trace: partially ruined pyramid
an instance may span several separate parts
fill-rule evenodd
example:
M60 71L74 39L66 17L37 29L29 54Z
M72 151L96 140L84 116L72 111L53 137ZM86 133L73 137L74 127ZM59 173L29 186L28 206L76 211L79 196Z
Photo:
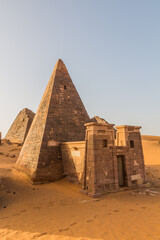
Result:
M89 121L89 117L82 102L74 85L62 60L58 60L56 64L42 99L23 146L18 159L15 165L15 169L23 173L34 183L39 183L58 180L63 177L63 167L60 147L59 143L67 141L81 141L85 139L85 129L84 124Z
M98 116L93 116L95 117L91 118L89 122L103 123L109 124L105 119L101 118Z
M22 144L24 142L27 135L32 122L34 117L35 113L34 113L30 110L26 108L24 108L24 109L20 111L10 128L5 138L6 139L13 143L20 143Z

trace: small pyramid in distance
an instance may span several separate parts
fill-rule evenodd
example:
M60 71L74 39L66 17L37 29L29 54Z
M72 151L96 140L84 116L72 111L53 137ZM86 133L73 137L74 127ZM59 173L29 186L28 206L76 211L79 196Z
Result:
M14 168L22 173L34 183L41 183L58 180L63 177L63 166L60 147L60 142L73 141L81 141L85 140L85 129L84 124L89 121L89 117L74 85L70 77L66 67L62 60L60 58L56 64L53 71L43 96L29 131Z
M25 108L21 110L15 119L8 131L4 139L8 140L13 143L16 143L23 144L27 135L32 122L35 115L32 111L27 108Z

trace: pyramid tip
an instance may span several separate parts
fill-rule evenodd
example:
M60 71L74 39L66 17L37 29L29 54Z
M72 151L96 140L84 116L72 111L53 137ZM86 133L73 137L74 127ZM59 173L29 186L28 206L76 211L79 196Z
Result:
M55 66L53 71L52 74L56 72L58 70L56 69L63 71L67 71L67 69L63 61L61 60L63 59L58 59Z
M58 59L56 64L55 67L58 68L66 68L66 67L62 59Z
M58 59L56 63L57 68L58 67L63 66L65 65L62 59Z
M58 59L57 63L63 63L62 59Z

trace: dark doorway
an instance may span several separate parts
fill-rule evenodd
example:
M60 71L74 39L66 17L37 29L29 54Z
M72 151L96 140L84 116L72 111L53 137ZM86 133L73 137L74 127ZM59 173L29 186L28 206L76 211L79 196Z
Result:
M122 187L128 185L126 184L127 180L126 175L125 160L125 156L123 155L118 155L117 158L117 162L118 174L118 178L119 186Z

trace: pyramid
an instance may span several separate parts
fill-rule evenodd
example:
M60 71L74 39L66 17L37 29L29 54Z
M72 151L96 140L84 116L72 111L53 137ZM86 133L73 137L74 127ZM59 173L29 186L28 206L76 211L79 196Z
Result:
M34 113L30 110L26 108L24 108L24 109L20 111L10 128L4 139L6 139L13 143L23 143L26 137L32 122L34 117L35 113Z
M81 100L76 89L62 60L59 59L56 64L43 96L32 124L17 161L14 168L25 175L34 183L42 183L50 181L55 181L63 177L63 168L60 145L60 142L71 141L81 141L85 139L85 129L84 124L89 121L89 117Z
M103 123L110 124L104 119L99 117L99 116L95 116L88 121L90 122Z

